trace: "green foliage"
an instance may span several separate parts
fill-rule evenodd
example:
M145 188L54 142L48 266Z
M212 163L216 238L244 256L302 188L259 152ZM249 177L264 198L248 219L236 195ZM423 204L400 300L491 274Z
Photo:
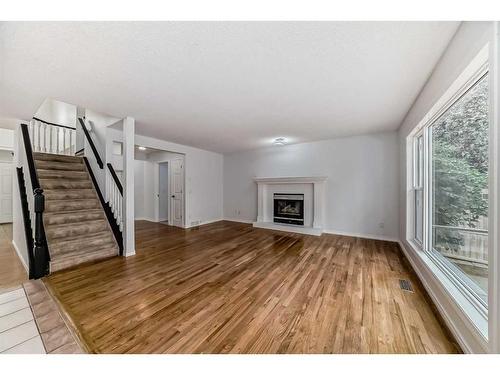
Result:
M488 208L488 202L484 194L488 186L488 92L487 79L483 78L436 121L432 128L433 174L433 180L434 224L451 226L476 228L480 217L487 216ZM438 230L435 240L436 244L446 244L455 249L463 243L463 237L455 230Z

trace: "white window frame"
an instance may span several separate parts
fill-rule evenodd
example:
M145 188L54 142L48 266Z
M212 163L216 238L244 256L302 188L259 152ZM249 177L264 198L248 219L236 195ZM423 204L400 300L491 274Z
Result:
M423 154L425 152L423 143L424 139L423 130L415 134L412 139L413 147L413 158L412 163L413 173L412 177L413 213L412 238L415 243L418 247L422 248L424 243L424 213L422 210L422 238L418 240L416 230L417 226L417 214L416 210L417 192L419 191L423 191L424 189L423 183L424 179L424 162L425 158L420 159L420 150ZM422 140L422 150L419 149L419 141L420 137ZM424 206L423 195L422 198L422 206L425 210ZM417 160L418 162L418 168L417 165Z
M407 194L407 218L406 239L415 249L425 253L445 276L472 306L483 319L488 320L488 307L484 300L478 297L477 291L472 288L465 286L463 281L453 270L431 251L432 241L429 231L431 220L432 194L430 190L432 185L431 166L431 139L430 135L431 127L442 114L446 111L485 75L489 72L489 49L487 44L436 103L415 128L407 137L407 156L412 159L406 164L412 167L407 169L407 191L411 194ZM416 242L415 223L415 187L413 182L415 177L414 164L415 152L414 139L423 134L424 152L424 169L423 182L424 195L423 202L423 243ZM485 333L484 324L477 323L476 326L482 325L482 332L487 338L487 327ZM492 194L489 194L489 204L492 205L491 198ZM489 236L491 232L492 221L489 230ZM490 80L490 93L491 91L491 78ZM489 189L493 188L490 183Z

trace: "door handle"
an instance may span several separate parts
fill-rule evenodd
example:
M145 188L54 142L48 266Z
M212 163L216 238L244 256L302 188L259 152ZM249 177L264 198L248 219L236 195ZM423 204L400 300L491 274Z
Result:
M175 198L175 195L170 196L173 198Z

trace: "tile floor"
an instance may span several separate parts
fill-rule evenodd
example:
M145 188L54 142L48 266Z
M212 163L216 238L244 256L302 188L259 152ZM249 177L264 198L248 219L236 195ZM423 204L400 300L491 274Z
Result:
M0 294L0 353L5 354L45 354L46 352L25 292L22 286L18 287Z
M0 292L0 354L77 354L83 352L63 319L55 302L50 295L41 280L27 282L13 289Z

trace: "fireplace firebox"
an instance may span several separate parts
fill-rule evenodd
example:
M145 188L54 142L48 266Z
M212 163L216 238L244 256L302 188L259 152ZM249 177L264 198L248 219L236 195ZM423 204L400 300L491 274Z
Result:
M297 225L304 226L304 194L294 194L274 193L274 206L273 221L277 223L281 223Z

